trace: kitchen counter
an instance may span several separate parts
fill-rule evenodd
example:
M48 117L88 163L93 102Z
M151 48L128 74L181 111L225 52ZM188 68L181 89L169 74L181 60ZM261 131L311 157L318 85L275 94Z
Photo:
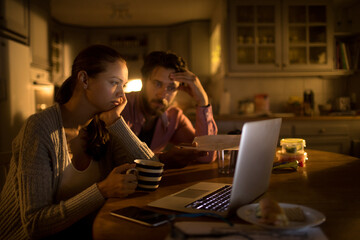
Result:
M232 121L236 120L245 121L252 121L264 119L275 118L279 117L283 119L283 121L291 121L295 120L297 121L301 121L328 120L360 120L360 115L352 116L338 116L326 115L322 116L318 115L312 116L295 116L291 114L284 114L278 113L280 114L260 115L251 114L253 115L241 115L237 114L225 115L220 115L214 116L215 120L226 121Z
M245 122L262 120L272 118L281 117L283 121L280 133L279 139L286 138L302 138L306 140L307 147L318 150L333 152L356 156L360 157L360 115L356 116L296 116L285 113L287 114L251 115L228 115L214 116L218 127L218 134L226 134L235 130L241 130L243 125Z

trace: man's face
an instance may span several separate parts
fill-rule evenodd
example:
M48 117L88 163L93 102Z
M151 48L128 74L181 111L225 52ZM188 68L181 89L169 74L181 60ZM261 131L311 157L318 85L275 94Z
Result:
M145 86L143 94L145 105L145 109L149 115L161 115L169 106L173 101L177 93L177 90L180 84L178 81L174 81L169 77L170 73L174 73L176 71L173 69L169 69L159 66L153 70L148 79L145 80Z

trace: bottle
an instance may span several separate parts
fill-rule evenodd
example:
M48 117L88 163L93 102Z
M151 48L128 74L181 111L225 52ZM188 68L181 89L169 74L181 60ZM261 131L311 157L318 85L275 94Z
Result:
M351 93L350 100L350 110L356 110L356 104L357 106L356 99L356 93L352 92L354 93Z
M222 97L220 103L220 110L219 114L221 115L225 115L230 114L230 110L231 96L229 92L225 89L225 90L222 95Z
M312 116L314 112L314 95L313 91L308 89L309 90L305 90L304 93L303 105L304 109L304 115L308 116Z

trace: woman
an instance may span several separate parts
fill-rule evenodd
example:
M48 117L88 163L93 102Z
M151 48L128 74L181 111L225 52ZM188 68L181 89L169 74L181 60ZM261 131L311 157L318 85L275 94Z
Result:
M75 227L85 217L90 215L103 205L106 198L113 197L125 197L134 192L137 184L135 176L123 174L128 169L135 166L128 163L137 158L158 160L152 151L133 134L120 115L127 102L124 92L124 87L128 79L128 71L125 60L114 49L101 45L94 45L85 49L75 58L72 68L72 74L62 85L57 95L56 102L53 106L40 113L32 115L26 122L13 142L13 154L6 182L1 193L0 204L0 239L35 239L66 232ZM90 229L87 234L91 235Z

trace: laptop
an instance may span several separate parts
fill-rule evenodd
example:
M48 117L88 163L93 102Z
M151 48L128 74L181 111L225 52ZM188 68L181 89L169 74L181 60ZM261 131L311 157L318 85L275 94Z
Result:
M211 213L215 213L225 217L234 214L238 208L255 200L265 193L268 188L281 125L282 118L275 119L247 122L243 125L234 175L232 184L204 182L200 182L173 194L164 197L149 203L148 206L165 209L188 213L199 213L204 212ZM216 195L224 190L228 193L228 201L222 200L215 204L217 208L224 202L226 206L216 210L197 206L192 206L196 203L203 201L204 197L207 198L213 193Z

